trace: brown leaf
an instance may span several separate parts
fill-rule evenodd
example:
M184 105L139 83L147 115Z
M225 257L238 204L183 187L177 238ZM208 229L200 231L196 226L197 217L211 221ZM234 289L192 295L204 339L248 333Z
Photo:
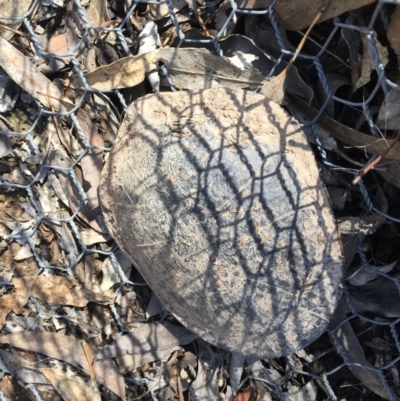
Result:
M218 383L218 379L220 376L220 369L211 367L207 363L203 362L199 358L198 363L198 369L196 378L189 390L189 399L192 401L203 401L216 400L219 398Z
M380 165L379 163L379 169L376 170L378 174L382 176L385 180L398 188L400 188L400 163L396 160L391 160L383 159L381 163Z
M225 56L229 58L239 51L244 53L248 53L255 56L255 57L251 64L255 69L261 72L264 76L268 76L272 68L275 68L275 63L271 57L258 47L257 47L253 41L247 37L236 34L228 37L220 41L220 46L223 51ZM284 90L294 94L300 97L309 103L310 103L313 97L313 91L302 79L296 67L292 66L287 70L287 74L284 85ZM282 71L287 67L288 63L286 62L281 62L279 66L277 66L275 70L278 75ZM199 37L199 39L207 39L204 35L203 37Z
M163 322L156 322L142 325L131 331L126 335L119 338L114 344L104 348L99 353L96 358L97 359L120 357L127 354L139 354L145 352L157 352L164 349L168 349L175 345L184 345L189 343L199 336L181 326L164 321Z
M371 312L375 315L383 316L389 318L396 318L400 317L400 295L397 286L393 280L380 276L379 278L359 286L349 287L349 292L356 308L360 313L367 312Z
M233 394L235 395L238 391L240 382L242 375L244 366L245 358L244 356L238 354L232 353L231 355L231 359L229 367L229 374L230 382Z
M102 26L103 23L109 20L109 17L107 7L107 1L105 0L91 0L89 6L86 10L86 15L91 26Z
M356 83L356 89L360 88L369 82L371 78L371 74L374 69L375 71L377 67L371 55L370 42L367 35L362 35L363 52L361 64L361 75ZM388 52L387 48L382 45L377 38L376 32L374 32L375 43L379 56L379 58L383 66L386 66L389 60L388 56Z
M70 370L64 370L59 366L52 368L38 368L32 367L32 369L36 370L44 375L64 401L101 401L100 394L95 382L90 379L87 383L79 376Z
M98 212L90 207L90 205L86 204L81 205L81 201L82 197L70 174L65 171L56 169L55 172L61 184L69 203L68 205L74 213L79 208L78 216L87 224L96 231L103 232L96 220ZM57 150L52 150L49 155L47 160L49 164L60 167L69 168L74 162L62 148ZM79 183L82 183L82 175L79 169L75 168L74 171Z
M54 107L55 111L59 111L66 112L71 111L74 106L69 100L63 99L63 92L42 74L30 60L4 39L0 37L0 64L10 77L14 81L33 97L38 100L45 106L50 108ZM81 162L84 177L86 182L84 186L87 191L88 200L93 209L99 206L97 193L102 165L102 157L103 151L96 149L90 149ZM95 125L92 121L89 114L80 108L76 115L83 133L91 146L104 147L104 142ZM100 227L96 224L92 223L92 228L101 231ZM79 195L79 202L81 198Z
M376 124L380 129L387 130L400 130L400 91L396 88L391 88L387 94L381 106L377 119Z
M285 29L297 31L309 27L312 22L314 17L321 8L325 2L325 0L316 0L312 1L306 0L279 0L275 6L275 10L278 15L280 24ZM346 0L331 0L330 3L319 21L320 22L330 19L349 11L354 10L374 2L376 0L354 0L350 1Z
M278 104L282 104L283 102L285 93L284 88L285 83L288 72L292 67L293 64L303 47L314 26L320 19L322 15L323 11L325 11L329 1L325 0L321 5L316 11L315 15L307 31L304 35L302 39L297 47L295 52L286 68L277 76L272 79L261 87L261 92L264 96Z
M198 90L208 88L224 87L231 88L245 88L256 89L264 82L265 78L256 68L247 67L242 70L234 65L225 58L217 56L204 49L184 48L179 50L171 48L158 49L159 58L166 66L172 81L175 86L180 89Z
M109 303L113 301L112 297L99 293L94 292L83 287L76 279L72 277L52 276L48 277L44 276L32 276L30 277L16 278L12 280L16 291L16 297L22 300L32 297L37 298L51 306L56 305L68 305L80 307L85 307L88 302Z
M88 366L87 359L81 345L81 341L71 337L55 333L40 331L24 331L0 336L0 343L46 355L56 359L64 361L82 370L89 375L90 371ZM124 400L125 398L124 380L116 365L113 360L104 360L96 361L94 365L96 380ZM92 348L90 353L95 354L95 349Z
M132 56L126 57L107 65L100 67L85 75L88 85L97 90L106 90L128 88L140 84L145 78L146 73L156 68L156 63L158 59L157 51L153 51L139 56Z
M64 104L69 102L61 102L54 100L55 99L63 99L63 93L47 78L40 72L34 64L10 43L6 40L0 37L0 66L4 69L11 79L21 87L33 97L41 102L45 106L50 108L49 95L53 98L52 102L56 111L66 111Z
M266 82L261 88L260 93L270 100L278 104L282 104L284 99L285 93L284 88L286 77L287 70L283 70L278 76L274 77Z
M39 230L42 238L45 242L49 243L53 241L55 235L53 231L46 226L42 221L38 227Z
M98 68L85 76L89 85L95 89L104 90L127 88L138 84L144 80L145 74L155 69L159 60L165 64L173 83L177 88L194 90L215 87L248 88L256 89L266 78L255 68L247 68L243 70L235 66L226 59L215 55L204 49L182 48L178 50L173 48L163 48L138 56L132 56L121 59L109 65Z
M348 58L351 69L351 80L353 93L356 89L356 83L358 82L361 72L361 67L359 64L359 48L361 44L361 33L357 30L352 29L343 27L341 31L342 36L348 46L349 50ZM347 25L357 25L357 15L352 13L346 18L345 23Z
M360 268L359 266L353 269L352 268L353 274L356 270L357 272L353 277L351 270L347 275L352 277L346 280L350 284L353 286L360 286L365 284L380 277L379 272L388 273L395 267L398 261L396 261L386 265L382 266L375 266L368 264L364 265Z
M157 350L151 351L138 354L126 355L116 358L118 365L120 369L121 373L125 374L136 369L141 367L146 364L168 358L174 351L183 351L183 348L179 346L173 346L169 349Z
M158 1L162 4L157 4L153 2L149 4L150 14L151 18L157 21L166 17L169 17L169 13L168 6L165 2ZM187 4L185 0L172 0L171 2L173 9L175 13L179 12L182 8L186 6Z
M20 314L24 313L22 308L26 302L24 302L17 298L16 298L13 293L12 295L4 296L0 298L0 328L2 328L5 324L8 313L13 312L16 314Z
M250 387L235 396L234 401L262 401L264 397L265 393L265 390L256 388L257 387Z
M103 150L99 149L90 148L85 156L81 160L82 171L84 180L83 187L86 193L90 206L94 209L99 206L98 193L97 193L100 180L100 175L103 165ZM98 132L97 128L90 118L90 115L81 109L79 109L77 113L77 117L84 134L85 134L87 140L91 146L104 147L104 141L102 137Z
M374 371L375 367L369 363L359 342L350 324L346 319L347 317L345 311L345 298L343 297L329 325L330 330L329 333L333 343L339 354L344 358L344 360L355 364L362 365L362 367L349 364L347 365L351 372L369 389L380 396L385 399L389 399L389 396L382 382L380 375ZM346 321L336 330L332 330L344 321ZM340 350L337 349L339 345Z
M32 2L32 0L15 0L11 1L7 0L0 0L0 4L1 16L3 17L0 21L1 24L0 29L0 36L6 40L10 40L18 29L22 22L22 20L10 19L2 19L5 17L11 17L15 18L20 17L27 13Z
M47 46L46 51L53 53L57 53L61 54L68 53L70 50L65 33L59 35L57 35L50 38L48 43ZM71 58L66 58L69 59Z
M322 115L317 122L317 127L321 127L332 134L335 138L339 139L345 144L356 147L371 154L378 155L382 154L393 144L393 140L382 138L377 138L352 129L326 116ZM305 121L311 121L319 113L315 109L308 105L300 99L295 96L289 94L290 101L303 116ZM388 159L400 159L400 142L396 142L385 156Z

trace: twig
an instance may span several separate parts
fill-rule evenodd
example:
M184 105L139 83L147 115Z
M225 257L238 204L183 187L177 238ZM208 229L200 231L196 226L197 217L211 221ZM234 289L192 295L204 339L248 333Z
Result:
M179 401L184 401L183 390L181 380L179 375L178 374L177 380L177 384L179 397Z
M286 68L286 70L293 64L308 38L312 30L321 17L324 12L327 8L329 6L330 0L326 0L323 6L322 6L312 22L304 35L297 48L294 54L288 64Z
M310 25L296 49L295 52L287 65L284 70L264 85L261 89L262 94L269 99L274 101L279 104L282 104L284 99L284 84L288 71L292 66L294 62L304 46L307 39L316 23L317 23L328 6L331 0L326 0L324 4L320 9Z
M400 137L400 133L399 131L390 146L387 147L387 149L375 158L369 162L357 173L356 177L352 180L352 184L355 185L372 169L376 166L393 147L397 142Z
M2 28L10 31L21 36L25 37L28 36L24 33L18 30L15 30L11 28L6 25L0 23L0 28Z

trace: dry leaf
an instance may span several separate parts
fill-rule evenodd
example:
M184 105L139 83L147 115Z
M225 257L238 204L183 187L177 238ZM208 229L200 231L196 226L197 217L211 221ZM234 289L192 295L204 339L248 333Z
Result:
M52 368L39 368L31 367L34 369L43 374L51 384L64 401L101 401L100 393L96 385L93 385L92 381L85 382L80 376L70 370L64 370L59 366Z
M348 288L352 300L358 312L362 313L365 312L371 312L375 315L391 318L396 318L400 317L400 295L396 283L392 280L382 276L374 280L362 285Z
M283 103L285 94L285 84L288 73L297 57L301 51L303 47L315 24L319 21L329 2L325 1L321 5L317 10L311 23L307 31L304 35L296 49L293 55L285 69L279 74L273 78L263 85L261 89L261 93L267 98L271 100L280 105Z
M400 88L391 88L387 94L381 106L377 119L376 124L380 129L387 130L400 130Z
M148 363L156 361L168 359L168 358L173 352L178 351L184 352L184 349L179 346L172 346L171 348L162 350L156 350L149 352L142 353L138 354L126 355L116 358L120 371L124 374L134 370L143 366Z
M333 95L335 95L337 90L341 87L346 86L350 86L351 84L347 77L342 74L334 73L326 73L325 76L326 81ZM316 85L316 98L319 104L324 104L326 99L326 94L322 84L319 79ZM330 99L324 110L328 117L333 118L335 117L335 101L332 99Z
M0 350L0 360L8 370L7 374L10 373L17 380L23 383L30 384L28 383L43 384L49 385L48 380L39 372L30 369L34 365L30 362L23 358L12 354L1 349Z
M250 387L235 396L234 401L264 401L265 391L264 389L260 389L256 387ZM287 400L290 401L295 401L293 400Z
M204 49L183 48L178 50L174 49L159 49L159 60L165 64L172 81L175 86L180 89L198 90L208 88L226 87L229 88L244 88L257 89L266 78L256 69L248 67L243 70L235 66L226 58L217 56Z
M198 369L196 378L189 390L189 397L190 401L206 401L215 400L219 399L218 382L219 373L219 369L214 368L203 362L199 358L198 363Z
M70 174L63 170L55 169L55 172L68 201L67 205L68 205L74 213L79 208L78 216L92 228L98 232L102 232L102 230L96 221L98 212L86 204L81 205L82 196ZM57 150L52 150L47 159L48 163L54 166L69 168L73 163L73 162L68 155L62 148ZM75 168L74 171L77 178L78 182L82 183L82 177L79 169ZM54 188L60 199L64 199L60 192L60 191ZM52 183L56 186L57 182L53 180Z
M256 89L266 78L257 70L253 68L247 68L243 71L235 66L226 59L215 55L204 49L184 48L178 50L173 48L163 48L138 56L132 56L121 59L109 65L101 67L90 73L85 75L86 80L92 88L100 90L108 90L126 88L136 85L143 81L146 74L156 68L158 62L164 62L173 83L177 88L194 90L215 87L248 88Z
M87 27L85 22L79 16L83 8L76 1L67 1L64 6L66 11L65 16L65 21L66 35L69 46L69 48L74 50L76 56L83 69L90 71L96 68L95 49L93 43L98 34L99 31L95 30L91 30L87 31ZM99 10L91 10L91 6L88 13L86 14L88 18L93 19L88 23L92 26L96 26L96 21L100 23L101 14L96 13ZM82 42L82 36L85 35L86 39Z
M158 33L158 28L156 24L155 24L153 20L149 20L146 24L142 31L139 35L140 43L138 55L140 55L156 50L157 46L160 46L160 39Z
M132 56L126 57L107 65L102 66L87 74L85 74L85 78L89 86L98 90L107 90L127 88L140 84L144 79L146 73L156 68L156 63L158 59L157 51L153 51L139 56Z
M70 49L66 33L62 33L64 34L57 35L50 38L45 49L47 51L51 53L58 54L64 54L69 53L71 49ZM63 58L55 57L49 57L49 62L51 71L54 72L61 70L67 64L71 61L71 57L61 57Z
M237 393L243 372L244 363L245 361L245 357L241 355L232 353L229 368L229 374L230 382L233 394L234 395Z
M386 181L400 189L400 164L397 160L393 160L383 159L379 165L379 169L376 170L378 174L382 176Z
M15 141L14 138L7 136L2 134L1 136L0 134L0 158L3 158L9 155L12 151L12 145L13 145ZM2 129L1 125L0 128L1 129Z
M306 0L279 0L275 6L275 10L278 15L280 24L285 29L297 31L309 27L315 16L324 4L326 0L316 0L312 1ZM322 15L320 22L330 19L349 11L354 10L377 1L375 0L354 0L350 1L346 0L331 0L327 8Z
M341 31L342 36L348 45L349 51L348 58L349 56L349 62L351 69L351 77L352 89L354 93L356 90L356 84L360 77L361 69L359 63L359 48L361 44L361 33L357 30L352 29L343 27ZM352 13L346 18L345 25L355 25L358 23L356 14Z
M32 0L0 0L0 8L2 17L11 17L16 18L24 16L27 13L32 2ZM6 40L10 40L14 36L15 32L19 28L22 23L22 18L21 20L9 19L1 19L0 22L1 26L0 27L0 36ZM2 52L4 51L0 46Z
M230 62L234 64L233 58L242 52L254 58L250 67L252 67L259 71L264 77L268 76L273 68L275 73L278 74L284 70L287 67L288 63L282 61L277 67L273 58L255 45L254 41L243 35L235 34L228 37L220 41L219 43L225 57L227 57ZM313 97L313 90L302 80L296 67L292 66L287 72L284 89L289 92L294 94L303 99L308 103L310 103ZM185 33L192 39L208 39L198 31L193 29ZM268 78L267 78L262 82L267 82ZM209 49L213 49L211 45Z
M98 188L100 181L100 175L103 165L103 150L100 149L90 148L82 159L81 162L82 171L84 180L83 180L82 184L87 196L88 201L91 207L95 209L99 206L98 193ZM104 141L102 137L98 132L97 128L91 119L90 115L80 108L76 115L85 136L91 146L104 147Z
M400 53L400 4L396 5L395 10L393 14L388 28L386 34L392 48L398 56Z
M127 354L139 354L145 352L157 352L164 349L168 349L175 345L184 345L190 343L198 336L182 326L163 321L164 322L156 322L142 325L121 337L113 344L102 349L96 357L96 359L111 358L120 357Z
M155 316L161 313L165 310L165 306L164 305L158 297L153 293L152 293L149 304L148 305L146 311L146 318L148 319L153 316Z
M361 75L356 83L356 87L357 89L365 85L370 81L371 73L372 71L377 69L377 66L371 56L371 47L370 42L367 35L362 35L363 51L361 66ZM377 51L378 51L380 61L384 68L389 60L388 55L388 51L379 41L375 32L374 33L374 37Z
M107 7L107 0L90 0L89 6L86 10L86 15L91 26L96 27L102 26L104 22L108 21L109 17Z
M352 363L347 365L351 372L369 389L380 396L385 399L389 399L389 396L383 384L380 376L377 372L373 370L375 367L369 363L350 323L346 321L347 317L345 311L345 298L343 297L329 325L329 334L335 347L344 360L350 363ZM342 325L337 330L333 330L340 324ZM363 366L353 366L352 364L357 364ZM340 351L336 348L340 346ZM397 290L397 298L399 294ZM395 399L392 393L393 399Z
M38 100L45 106L50 108L49 96L51 96L53 105L56 111L66 112L64 105L55 99L63 99L63 93L47 78L40 72L34 64L11 44L0 36L0 65L10 77L14 81L34 98Z
M0 299L0 328L1 328L5 325L7 316L10 312L14 312L16 314L22 314L23 312L23 307L25 303L21 301L12 294L13 295L2 296Z
M106 303L107 304L113 301L112 297L99 293L94 292L83 287L76 279L72 277L52 276L48 277L44 276L32 276L30 277L16 278L12 280L16 291L15 297L27 301L29 297L37 298L51 306L56 305L68 305L80 307L85 307L88 302Z
M121 283L122 279L123 280L116 267L114 267L113 263L112 263L110 258L108 258L103 262L102 269L102 280L100 288L103 292L104 291L108 290L116 284Z
M110 238L110 237L104 234L99 233L92 229L85 229L80 231L80 235L83 241L83 243L87 246L91 246L98 243L103 243L107 242Z
M164 18L169 17L169 13L168 6L165 2L161 2L160 0L156 0L162 3L161 4L157 4L153 2L149 4L150 8L150 15L153 20L160 20ZM182 8L186 6L187 4L185 0L171 0L171 5L172 3L173 10L175 13L179 12Z
M352 129L328 117L322 115L316 123L317 127L321 127L332 134L336 138L348 145L356 147L365 152L376 155L380 155L386 151L388 147L392 146L394 140L374 137ZM290 95L290 101L303 116L303 121L312 121L317 114L319 112L295 96ZM385 156L387 159L400 159L400 142L394 143L394 145Z
M78 368L83 370L86 374L90 374L86 356L81 345L81 341L71 337L55 333L40 331L24 331L0 336L0 343L46 355L56 359L64 361ZM124 400L125 400L124 380L115 363L111 360L96 361L94 365L96 380ZM95 354L94 349L90 349L93 356Z
M261 88L260 93L270 100L276 103L281 105L283 102L285 94L284 87L286 79L286 69L279 74L279 75L272 78L265 83Z
M0 66L5 70L12 80L20 86L33 97L38 100L45 106L50 108L54 107L55 111L68 112L75 106L67 100L63 100L63 93L34 66L26 57L7 41L0 37ZM97 190L99 183L102 166L102 150L94 149L90 148L81 163L85 180L83 185L87 193L89 203L94 208L98 207L98 201ZM91 146L104 147L104 142L95 125L92 121L89 114L80 108L76 114L78 120L83 133ZM100 231L100 228L92 225L91 227ZM81 197L79 197L79 204Z
M379 272L388 273L394 268L398 261L392 263L384 266L373 266L369 264L359 267L353 269L352 268L353 272L349 271L347 275L351 277L345 281L354 286L358 286L363 285L371 281L376 279L380 276ZM353 277L353 273L357 271L357 272Z
M309 381L306 385L299 388L297 384L288 383L287 390L284 394L285 398L284 401L317 401L317 390L314 381Z

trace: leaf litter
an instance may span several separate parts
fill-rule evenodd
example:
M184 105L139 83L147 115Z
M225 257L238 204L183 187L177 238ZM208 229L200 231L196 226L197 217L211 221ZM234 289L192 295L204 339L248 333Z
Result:
M39 191L38 199L45 214L56 220L43 222L34 234L30 223L22 227L17 221L7 221L6 228L14 233L25 232L38 248L45 242L51 252L49 263L69 265L77 262L75 274L79 278L46 275L35 277L22 268L22 277L8 276L8 283L14 283L15 292L3 292L3 323L11 330L22 330L2 337L2 343L47 355L61 362L43 360L32 365L26 364L12 371L24 383L40 382L52 385L64 399L100 399L96 380L124 400L126 384L133 392L143 387L144 379L148 380L147 389L181 399L187 390L191 399L261 400L270 398L265 385L250 379L248 388L239 389L241 377L247 374L247 360L236 361L234 357L221 356L208 348L208 357L200 352L195 355L186 350L188 344L202 345L192 333L168 321L139 324L131 320L133 303L139 301L146 292L130 296L124 291L118 297L101 294L125 282L133 270L129 262L119 264L126 277L120 277L110 259L94 252L107 252L108 236L96 215L98 211L97 187L104 155L102 150L105 138L112 143L120 117L102 96L95 94L86 102L96 109L103 108L96 116L88 112L88 108L80 108L76 114L79 130L66 118L58 118L59 126L52 134L48 131L50 147L48 154L25 157L11 175L16 183L29 182L35 175L25 158L40 167L45 159L53 168L42 172L35 186ZM89 72L85 76L92 87L104 90L127 88L143 82L148 74L159 75L158 68L165 65L177 89L193 89L217 86L227 86L258 89L265 84L269 69L267 59L273 64L275 59L261 51L247 38L233 35L225 39L225 58L218 58L206 49L154 49L158 46L150 29L151 46L141 54L121 59L107 66L97 68L93 45L99 37L90 31L87 52L81 47L76 59ZM80 95L79 88L56 86L42 73L46 68L38 68L13 45L0 59L0 63L15 82L47 108L65 112L71 110ZM393 144L391 139L376 139L339 123L333 104L328 119L324 118L317 124L327 132L326 147L342 155L341 144L364 148L368 153L380 155ZM386 313L376 306L386 302L371 296L368 302L357 300L370 293L368 285L379 279L379 273L392 273L395 268L393 262L377 266L362 266L358 273L359 289L353 291L353 300L363 303L365 310L387 316L397 316L395 310ZM302 96L305 101L296 108L307 118L312 119L315 111L311 106L314 86L302 80L302 71L291 64L285 71L286 87L280 83L276 87L281 93L281 103L286 91ZM67 34L53 35L49 43L54 52L68 51L78 45L84 28L72 20L76 5L70 1L66 20ZM292 8L284 7L286 1L280 1L276 10L287 29L298 29L298 23L312 26L311 22L321 7L321 2L312 6L307 18L291 21ZM104 1L90 0L87 7L90 24L100 26L110 21ZM300 389L288 382L284 399L315 400L315 387L311 381ZM115 300L124 322L137 325L122 336L110 328L111 312ZM363 82L358 86L363 87L373 76L373 66L365 42L361 62L357 60ZM378 125L387 129L395 129L396 110L390 116L388 108L394 106L388 101L381 109L382 115ZM25 239L14 253L14 260L21 265L32 258L32 250ZM349 5L332 0L329 7L337 15L370 2L362 1ZM40 325L25 329L33 320L17 320L27 307L41 315ZM96 309L106 316L96 330L90 327L92 321L86 312L88 308ZM3 140L4 157L23 153L19 143ZM360 362L354 331L340 341L356 344L349 354L350 361ZM353 368L353 372L362 382L379 380L374 373L367 374L360 368ZM66 207L77 214L78 236L69 223L58 221L69 216ZM10 372L17 363L11 353L0 349L2 362L7 359ZM77 332L67 330L70 324L90 338L88 346L76 339ZM238 7L252 8L268 6L255 1L238 1ZM278 387L282 376L270 364L269 376ZM190 0L189 4L201 26L203 10ZM154 312L149 308L148 317L165 314L164 307L155 301ZM398 147L393 145L385 156L391 161L398 159ZM80 261L81 242L94 250ZM385 398L385 388L370 383L369 389ZM48 324L50 318L58 333L43 332L43 324ZM101 334L115 342L101 349ZM121 374L131 374L136 371L133 382L125 381ZM84 189L88 202L82 206L80 186ZM293 72L294 84L286 84ZM66 354L54 348L68 348ZM378 339L369 345L379 346ZM319 22L329 17L325 14ZM69 97L63 97L69 89ZM394 289L388 287L388 295ZM84 157L75 162L85 152Z

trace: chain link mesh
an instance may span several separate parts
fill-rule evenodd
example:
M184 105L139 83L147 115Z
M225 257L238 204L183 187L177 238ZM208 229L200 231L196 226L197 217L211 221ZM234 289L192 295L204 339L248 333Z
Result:
M2 234L1 238L8 243L15 241L22 245L28 244L37 264L36 274L61 272L71 276L75 274L77 266L88 254L97 254L109 259L119 275L122 285L133 286L143 284L130 281L125 275L116 255L117 246L91 246L86 245L79 228L79 214L89 201L76 171L83 158L93 151L110 151L108 147L100 147L91 145L82 129L77 113L87 99L95 92L102 96L99 92L90 88L87 84L77 55L86 44L88 38L93 30L100 33L115 33L119 44L128 56L132 54L125 35L130 17L141 3L160 4L156 2L134 1L126 12L126 15L117 26L111 28L91 26L87 17L86 11L79 0L74 0L78 18L81 24L81 37L75 48L65 54L58 54L45 51L40 42L31 23L31 18L40 7L47 3L36 0L25 15L15 18L0 15L0 20L20 20L28 33L27 37L34 50L36 63L44 58L51 60L67 60L66 64L70 63L83 88L81 97L74 108L66 113L54 111L45 108L35 99L36 113L27 130L22 132L2 130L0 134L18 141L30 157L40 156L43 151L37 140L41 126L54 117L68 117L77 134L82 145L81 151L68 166L55 163L47 163L46 157L35 174L25 171L20 175L7 179L2 178L0 186L10 194L26 200L24 206L31 216L30 220L22 223L14 222L9 234ZM380 58L374 33L374 27L378 19L383 18L382 12L385 2L378 1L366 27L343 23L340 18L334 18L332 31L316 55L312 55L301 52L297 58L313 64L318 74L318 78L325 94L325 101L312 122L307 124L312 130L322 163L330 169L338 171L348 176L354 176L359 172L353 168L335 164L330 161L321 143L316 123L331 100L349 107L363 111L371 136L381 136L374 123L371 105L376 99L378 92L386 95L390 89L400 90L399 86L386 75L384 66ZM394 376L400 360L400 343L397 330L400 319L377 320L357 311L345 281L344 290L348 313L345 319L330 327L329 335L335 349L327 350L328 354L338 352L342 361L332 365L330 370L319 374L300 370L296 367L296 363L292 361L292 374L302 375L312 379L322 387L332 400L338 400L338 389L332 379L339 371L348 368L355 373L355 368L376 372L390 400L397 400L399 381ZM332 93L321 60L339 29L355 30L368 39L369 51L377 73L376 84L362 101L357 102L339 97ZM378 367L351 359L343 344L343 332L350 321L354 319L377 326L388 328L392 336L392 345L390 361L386 361ZM219 55L223 55L219 42L226 28L232 19L245 14L263 15L268 14L282 52L271 70L271 75L282 60L288 60L295 53L286 47L274 9L276 0L266 10L240 10L234 0L230 0L231 11L220 31L214 38L207 40L187 39L181 27L170 0L165 0L171 21L175 27L179 41L178 47L186 43L199 47L207 43L211 43ZM38 230L42 223L51 227L68 225L73 233L77 254L68 255L69 265L50 264L38 245ZM63 176L73 185L73 190L79 197L79 203L74 211L70 208L63 208L63 215L56 217L44 209L38 195L45 176L50 173ZM393 217L382 211L375 205L365 184L362 180L357 184L364 204L362 218L373 212L380 215L387 222L399 223L400 219ZM368 265L364 249L358 235L353 236L361 261L360 268L347 279L354 277L358 271ZM286 399L279 386L272 382L267 384L272 394L278 399ZM400 291L400 283L397 278L376 269L377 274L393 282ZM113 91L114 99L118 100L123 108L127 107L124 98L119 91ZM124 331L122 320L118 314L117 309L113 306L112 311L120 330ZM310 363L324 357L325 352L320 352ZM361 384L359 392L366 391ZM1 282L2 286L11 285L6 282ZM6 75L2 75L0 79L7 79ZM40 399L39 395L35 392L35 398ZM163 74L168 76L164 66ZM386 29L388 22L383 21ZM120 285L115 291L122 290ZM0 399L5 398L0 392Z

